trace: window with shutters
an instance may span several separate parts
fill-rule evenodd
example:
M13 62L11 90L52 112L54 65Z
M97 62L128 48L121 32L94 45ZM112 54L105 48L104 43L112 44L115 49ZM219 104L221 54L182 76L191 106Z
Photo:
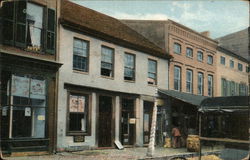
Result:
M74 37L73 48L73 69L76 70L82 71L84 72L88 72L88 63L89 59L88 61L89 53L89 43L86 41L75 38Z
M90 95L88 94L69 92L68 97L68 116L67 131L68 135L89 135L90 133L90 129L89 110L89 99Z
M124 56L124 80L128 80L133 81L135 80L135 55L127 53L125 53Z
M101 75L104 76L109 77L113 77L114 75L114 49L104 46L102 46L101 51Z
M149 84L156 85L157 83L157 61L149 59L148 60L148 81L147 79L148 83Z
M51 9L32 3L25 1L12 1L3 3L2 11L3 23L3 44L10 45L25 49L26 50L36 52L45 52L53 54L55 53L55 28L56 21L55 14L55 10Z

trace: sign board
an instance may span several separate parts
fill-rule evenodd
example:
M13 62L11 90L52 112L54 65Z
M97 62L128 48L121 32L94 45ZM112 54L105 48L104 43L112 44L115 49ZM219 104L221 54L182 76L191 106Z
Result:
M129 124L136 124L136 118L130 118L129 120Z
M157 99L156 102L157 100L157 105L160 106L164 106L164 100L162 99Z
M73 137L75 143L76 142L84 142L85 141L85 137L81 135L78 135Z
M119 150L124 149L124 148L120 142L121 141L115 140L115 142L114 142L117 147Z
M38 115L37 119L41 121L44 120L45 120L45 116L43 115Z
M25 110L25 116L31 116L31 108L30 107L26 107Z
M2 110L2 116L7 116L7 110L8 112L7 107L3 107Z

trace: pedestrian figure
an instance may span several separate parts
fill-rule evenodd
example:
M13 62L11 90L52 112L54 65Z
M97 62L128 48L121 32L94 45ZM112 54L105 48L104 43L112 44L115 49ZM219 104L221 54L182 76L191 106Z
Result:
M173 148L180 148L181 140L181 134L179 128L176 126L174 126L172 130L172 134L174 138L173 144Z

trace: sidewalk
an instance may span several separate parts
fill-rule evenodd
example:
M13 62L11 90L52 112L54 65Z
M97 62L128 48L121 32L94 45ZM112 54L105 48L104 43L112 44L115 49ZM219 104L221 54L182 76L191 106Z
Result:
M147 148L143 147L145 148L126 148L122 150L115 149L97 150L90 150L75 152L65 152L59 153L52 155L37 156L21 157L7 157L4 159L9 160L135 160L148 158L150 158L146 156L147 150ZM168 156L182 154L189 153L191 152L187 152L186 148L175 149L171 148L156 148L155 151L154 158L160 157L164 157Z

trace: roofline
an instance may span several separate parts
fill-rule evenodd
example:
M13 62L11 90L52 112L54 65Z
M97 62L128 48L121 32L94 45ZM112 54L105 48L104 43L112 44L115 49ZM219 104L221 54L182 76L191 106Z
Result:
M221 46L219 46L218 45L217 50L222 52L226 54L234 57L239 59L239 60L243 61L247 63L249 63L250 61L249 61L243 57L225 48Z
M228 34L217 38L215 39L218 40L224 38L228 36L230 36L234 34L236 34L245 30L249 30L247 31L249 32L250 27L246 27L246 28L239 31L238 31L231 33Z
M59 18L59 23L63 26L70 29L77 31L79 31L92 36L97 37L116 44L132 49L146 53L147 53L153 56L159 57L165 59L171 59L172 57L172 56L163 50L160 52L156 50L131 43L127 41L114 37L99 31L88 28L70 21L63 18ZM160 47L159 49L161 49Z
M186 29L189 31L199 35L200 36L217 44L218 44L218 41L209 37L207 37L196 31L182 24L176 22L170 19L168 19L168 21L176 25Z
M169 22L180 27L184 28L189 31L194 33L202 37L215 43L218 44L218 41L211 38L207 37L196 31L186 26L176 22L170 19L164 20L143 20L127 19L119 19L122 21L134 21L149 22L162 22L169 23Z

